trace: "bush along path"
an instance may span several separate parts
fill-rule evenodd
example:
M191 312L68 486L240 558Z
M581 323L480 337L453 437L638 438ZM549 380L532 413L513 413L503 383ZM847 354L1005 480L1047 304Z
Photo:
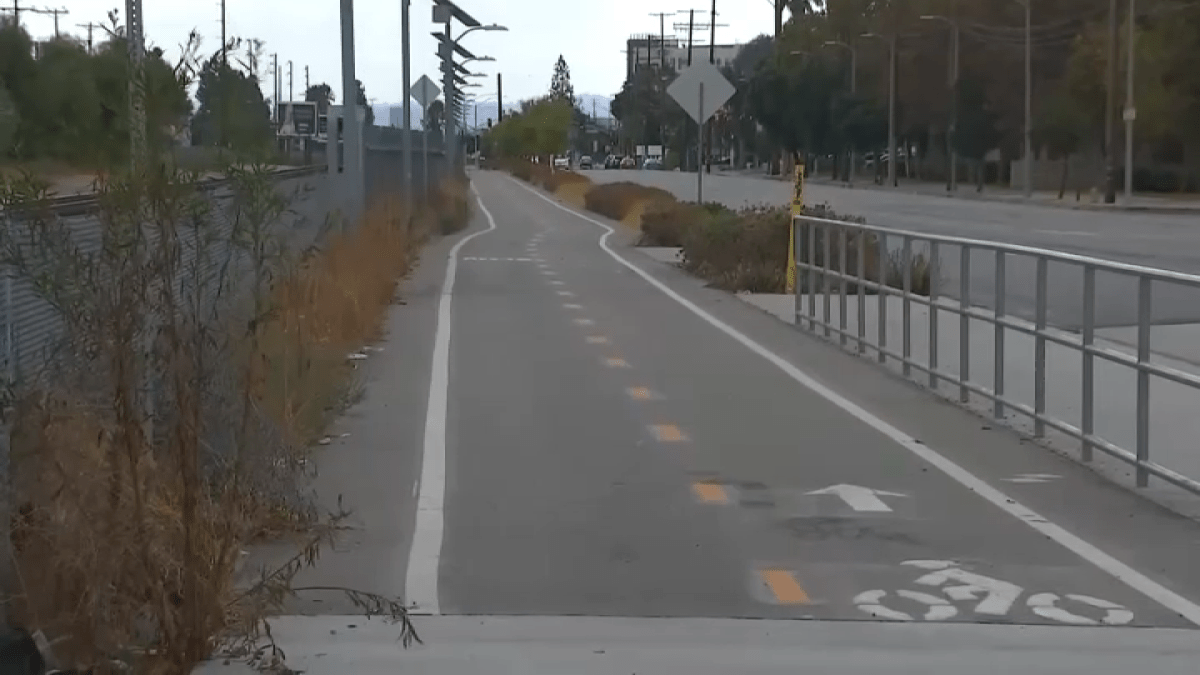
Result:
M790 207L756 206L736 211L717 203L680 202L664 190L629 182L594 185L583 175L524 161L509 161L493 165L580 206L640 231L638 246L680 248L680 267L717 288L735 292L779 294L786 291L789 237L792 219ZM853 226L866 223L863 218L840 214L823 204L805 207L803 215L824 221L814 229L815 247L802 261L827 270L858 276L858 249L863 248L863 278L869 282L882 282L889 287L902 288L905 262L898 253L882 253L877 235ZM929 264L924 256L915 253L909 260L912 292L927 296L932 283ZM811 293L807 274L797 274L798 290ZM846 246L846 269L841 269L840 241L844 235ZM833 277L822 283L818 275L818 283L831 292L838 287ZM830 260L824 260L825 237L830 237ZM806 230L802 226L796 234L806 243ZM866 294L877 292L864 284ZM857 291L851 283L846 292Z
M0 647L29 666L92 672L183 673L215 653L247 657L269 667L276 658L265 622L296 590L291 581L341 529L347 513L318 514L307 488L309 460L330 421L350 404L355 389L353 355L378 336L401 279L412 267L429 235L464 229L471 215L465 179L444 184L425 207L413 210L395 200L378 200L361 217L304 252L292 250L278 238L292 197L278 190L266 166L240 166L228 170L236 198L222 202L192 188L187 173L162 171L116 178L100 186L99 236L82 242L75 226L38 207L46 187L28 179L0 181L0 207L29 215L0 229L0 260L59 312L63 326L52 363L3 390L4 421L10 432L11 566L2 579L5 617L18 631ZM293 558L245 583L236 582L244 548L283 537L300 542ZM366 612L391 615L405 644L417 635L399 601L343 589ZM43 646L36 659L23 635Z

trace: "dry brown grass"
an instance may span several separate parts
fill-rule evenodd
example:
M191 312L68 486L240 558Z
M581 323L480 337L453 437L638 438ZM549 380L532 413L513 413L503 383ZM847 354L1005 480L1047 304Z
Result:
M318 254L254 277L264 281L251 309L213 320L203 311L194 316L160 282L163 267L156 258L125 260L123 250L111 251L112 263L131 273L108 281L127 290L97 292L76 309L75 330L90 333L77 349L81 365L17 391L11 416L16 515L13 522L15 597L5 598L14 620L55 640L54 654L62 666L95 668L95 672L184 673L218 647L263 637L261 621L287 598L291 575L315 560L317 546L340 528L341 512L322 517L314 513L302 487L310 444L344 407L355 380L346 355L379 336L383 318L394 301L398 282L412 267L429 232L445 229L447 207L455 223L470 215L463 184L445 187L435 208L412 215L397 201L385 201L370 209L356 227L331 236ZM233 586L243 547L254 540L287 532L298 536L298 556L247 589ZM127 325L129 317L176 316L147 301L177 307L181 320L165 319L154 344L121 338L138 325ZM176 196L189 206L195 192L166 187L154 205L156 221L172 226L169 217L189 218L190 210L167 208ZM345 589L354 601L405 621L399 632L407 639L414 635L401 606ZM135 385L148 376L160 378L156 405L150 403ZM63 267L85 275L88 269L73 263Z
M650 204L662 201L674 201L674 197L669 193L660 189L629 182L619 182L596 186L586 194L585 201L586 208L614 220L620 221L635 228L639 228L641 215Z

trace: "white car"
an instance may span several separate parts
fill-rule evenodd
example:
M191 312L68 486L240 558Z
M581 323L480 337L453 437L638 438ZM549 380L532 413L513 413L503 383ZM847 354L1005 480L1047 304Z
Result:
M556 157L553 161L553 165L555 169L570 169L570 162L569 157L563 156L561 157Z

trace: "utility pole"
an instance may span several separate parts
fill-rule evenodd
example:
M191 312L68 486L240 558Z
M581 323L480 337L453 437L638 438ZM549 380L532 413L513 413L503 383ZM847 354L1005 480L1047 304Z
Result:
M715 48L716 44L715 33L717 25L717 21L716 0L712 0L711 5L710 30L710 42L709 59L710 65L715 65ZM711 174L711 157L713 145L712 140L712 120L705 121L703 132L706 137L706 141L705 146L708 150L708 155L700 159L704 164L704 171Z
M227 32L226 9L226 0L221 0L220 6L221 12L221 34L222 38L221 59L223 70L227 65Z
M357 86L355 63L354 0L340 0L340 18L342 57L342 68L344 160L343 185L347 188L342 195L348 199L345 223L353 223L359 214L364 196L361 168L361 135L358 117ZM335 143L333 153L337 152Z
M787 4L787 0L774 0L775 24L774 36L777 40L782 33L783 25L783 13Z
M309 67L307 64L305 67L305 96L307 96L308 91L311 86L310 84Z
M1125 175L1124 196L1127 203L1131 201L1133 194L1133 164L1134 146L1133 129L1136 116L1136 110L1134 89L1135 57L1135 42L1136 38L1135 25L1136 16L1135 9L1137 0L1129 0L1129 20L1127 46L1127 63L1126 96L1125 108L1123 112L1123 118L1125 122Z
M42 10L33 10L45 14L52 14L54 23L54 34L56 39L60 38L59 21L59 16L62 15L69 14L69 10L65 9L46 9Z
M665 70L665 16L669 15L674 13L667 13L661 12L659 13L650 13L650 16L657 16L660 20L660 69Z
M1032 0L1020 0L1024 6L1025 12L1025 92L1024 111L1025 117L1024 140L1024 148L1025 158L1023 162L1023 191L1026 198L1032 197L1032 165L1033 161L1032 148L1032 67L1031 14Z
M502 77L501 73L497 73L497 86L498 108L498 121L503 121L504 117L503 96L502 81Z
M131 75L128 86L130 115L130 144L131 162L133 169L137 171L145 167L146 133L145 107L140 92L144 89L138 86L142 76L144 52L144 27L142 9L142 0L126 0L127 45L131 66Z
M1117 21L1117 0L1110 0L1109 15L1109 23L1108 66L1105 117L1105 134L1106 178L1104 202L1112 205L1116 200L1116 173L1114 143L1115 129L1114 113L1115 103L1115 91L1118 67L1116 55L1117 49L1118 26Z
M93 54L93 29L101 25L93 22L89 22L85 24L77 24L77 27L82 27L87 29L87 48L88 54Z
M289 59L288 64L289 68L288 73L289 102L294 101L293 74L293 61Z
M411 115L411 98L410 5L410 0L400 0L401 4L402 90L402 167L403 195L411 215L413 204L413 178L412 161L413 157Z

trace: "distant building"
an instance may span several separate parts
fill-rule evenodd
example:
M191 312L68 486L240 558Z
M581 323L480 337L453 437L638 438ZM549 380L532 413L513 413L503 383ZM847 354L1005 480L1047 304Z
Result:
M633 73L635 67L658 67L662 65L677 71L686 67L688 62L688 52L687 43L674 36L668 36L664 39L657 35L642 34L631 36L627 41L627 78ZM714 64L719 68L729 67L745 45L739 44L717 44L713 49ZM708 60L710 49L708 44L701 45L692 43L692 63Z

